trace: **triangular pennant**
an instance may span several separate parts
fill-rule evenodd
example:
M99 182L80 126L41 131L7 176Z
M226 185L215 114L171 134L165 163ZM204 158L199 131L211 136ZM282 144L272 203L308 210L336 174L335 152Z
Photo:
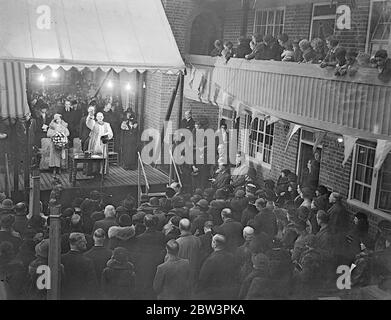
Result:
M350 136L345 135L343 136L344 142L344 159L342 163L343 168L344 167L350 156L353 150L355 144L358 138Z
M287 135L287 142L285 148L285 152L287 151L289 144L290 141L293 136L302 126L297 124L291 123L290 122L290 127L289 131Z
M378 140L377 143L375 159L375 163L374 168L377 172L378 171L381 169L383 163L387 156L390 151L391 153L391 141L389 140Z
M267 124L270 125L279 121L280 119L274 116L269 116L267 119Z

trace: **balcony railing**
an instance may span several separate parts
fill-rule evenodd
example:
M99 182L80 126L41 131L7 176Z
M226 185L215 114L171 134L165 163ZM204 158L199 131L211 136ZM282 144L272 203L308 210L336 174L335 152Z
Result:
M221 58L215 58L204 56L188 55L185 60L190 67L185 83L185 97L192 99L237 108L238 101L261 113L272 115L283 119L307 126L360 137L380 139L388 139L391 134L391 82L385 83L379 80L377 70L373 68L360 68L354 76L335 76L333 68L321 68L317 65L272 61L248 61L244 59L232 59L227 63Z

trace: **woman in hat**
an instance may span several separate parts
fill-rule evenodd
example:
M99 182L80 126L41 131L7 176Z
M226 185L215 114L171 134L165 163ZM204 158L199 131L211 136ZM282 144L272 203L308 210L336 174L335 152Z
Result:
M138 124L134 114L132 110L127 110L123 121L121 125L122 139L121 148L122 162L124 169L129 170L135 170L137 166L137 155L139 139L139 135Z
M129 256L128 252L125 248L119 247L114 249L111 259L107 263L107 267L103 270L102 277L102 289L105 299L110 300L130 300L134 298L135 280L135 275L134 268L133 264L129 260Z
M68 129L68 124L62 120L62 116L59 114L55 114L51 122L47 133L47 137L51 139L50 150L49 163L49 167L53 168L53 174L56 178L56 174L60 172L61 164L65 161L66 157L65 153L65 149L67 142L67 138L70 133Z

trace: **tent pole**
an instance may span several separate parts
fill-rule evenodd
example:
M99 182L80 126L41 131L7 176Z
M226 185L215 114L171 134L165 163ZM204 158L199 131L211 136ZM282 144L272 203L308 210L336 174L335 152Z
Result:
M180 75L180 83L179 100L179 104L178 121L178 128L180 128L180 126L182 118L183 111L184 93L184 79L185 81L184 75L185 77L184 72L181 72Z
M51 281L50 282L51 286L47 293L47 300L60 300L60 283L61 279L60 264L61 255L60 257L61 250L60 235L60 219L61 205L57 205L50 207L50 217L49 240L49 257L48 261Z

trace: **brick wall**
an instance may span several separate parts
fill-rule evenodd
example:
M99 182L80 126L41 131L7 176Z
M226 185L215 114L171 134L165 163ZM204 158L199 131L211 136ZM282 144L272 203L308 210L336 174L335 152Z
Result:
M302 39L309 38L310 32L311 21L312 11L312 4L308 3L304 4L290 6L286 6L284 28L284 32L288 34L291 39L297 40Z

